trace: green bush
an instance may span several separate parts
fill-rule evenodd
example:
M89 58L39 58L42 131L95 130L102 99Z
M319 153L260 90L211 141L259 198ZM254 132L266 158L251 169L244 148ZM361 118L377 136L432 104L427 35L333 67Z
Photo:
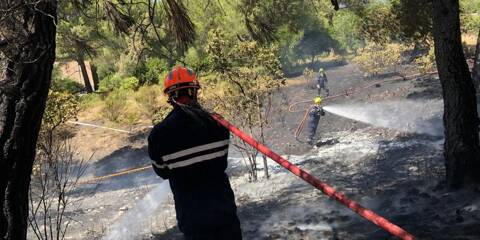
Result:
M99 90L101 91L110 92L118 89L127 90L133 90L137 89L139 85L139 81L138 78L131 76L133 77L124 77L119 74L115 74L108 76L100 81L99 86Z
M330 28L330 32L332 36L338 43L341 48L342 49L347 51L354 52L363 45L363 43L360 30L361 26L361 20L359 16L355 15L355 13L347 11L340 11L334 16L332 25Z
M143 64L139 64L137 68L135 69L134 74L139 80L139 85L143 86L144 85L149 85L158 84L160 81L165 72L168 71L169 66L168 65L164 59L154 58L148 58Z
M71 119L75 119L80 109L79 102L76 96L67 92L60 92L51 90L48 95L48 98L42 122L42 132L52 130Z
M426 73L431 72L436 70L436 66L435 57L434 48L433 46L428 50L430 51L426 54L414 60L415 64L417 64L418 68L421 73Z
M118 122L119 121L121 116L123 115L127 108L126 102L127 100L127 94L125 91L121 90L115 90L109 94L105 100L105 104L103 113L105 117L109 120L114 122Z
M406 51L409 47L399 44L395 43L385 44L378 44L373 42L369 42L363 49L357 51L357 56L352 60L358 64L359 64L363 71L369 76L374 76L378 74L388 72L396 69L394 68L401 63L401 58L402 52Z
M80 96L80 107L82 110L86 110L100 105L103 104L102 101L102 95L97 94L93 93L94 94L86 94L82 96Z
M122 79L122 80L121 84L120 89L125 90L134 90L138 89L139 84L139 80L135 77L129 77Z
M64 92L71 93L71 94L80 92L84 90L84 86L81 84L76 82L69 78L63 76L58 67L54 67L53 71L52 72L52 79L51 90L57 92Z
M164 117L168 113L170 109L169 105L166 103L166 99L163 95L161 87L157 85L152 86L144 86L140 87L138 91L135 94L135 99L138 104L141 108L142 112L150 119L153 121L158 118Z
M112 74L114 75L109 75L103 79L99 82L99 90L109 92L120 88L122 79L120 75L118 74Z
M188 66L193 69L198 71L199 70L204 67L207 63L205 59L205 57L201 57L200 52L196 49L192 47L186 52L184 59L185 65Z

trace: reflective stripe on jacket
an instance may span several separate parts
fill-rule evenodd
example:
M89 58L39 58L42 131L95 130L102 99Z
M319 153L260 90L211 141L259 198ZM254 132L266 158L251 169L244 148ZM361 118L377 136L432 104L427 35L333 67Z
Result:
M154 170L161 178L168 179L174 196L178 225L181 231L189 234L201 232L207 232L213 229L237 222L236 209L233 192L226 174L229 140L230 135L228 130L214 121L206 114L197 115L193 112L187 112L179 107L175 107L165 119L154 127L148 138L148 149Z

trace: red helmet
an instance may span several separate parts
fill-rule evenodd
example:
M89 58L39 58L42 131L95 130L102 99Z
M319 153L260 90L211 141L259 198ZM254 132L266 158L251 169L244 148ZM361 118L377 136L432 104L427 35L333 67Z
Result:
M194 88L199 89L200 85L193 70L189 68L181 66L175 66L169 73L165 78L164 83L164 93L169 94L180 89L190 88Z

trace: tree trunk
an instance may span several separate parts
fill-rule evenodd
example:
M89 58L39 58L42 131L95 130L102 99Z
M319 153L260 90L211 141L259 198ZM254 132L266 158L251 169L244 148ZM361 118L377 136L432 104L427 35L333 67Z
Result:
M82 77L84 81L85 88L87 92L88 93L92 93L93 91L88 74L88 72L85 63L84 56L81 54L79 54L76 60L79 66L80 66Z
M479 149L478 121L477 106L474 87L462 48L459 15L459 0L435 0L433 3L433 30L434 36L436 61L439 75L442 86L444 103L444 115L443 120L445 128L445 133L444 154L446 163L446 176L449 187L456 189L461 187L466 184L479 181L480 169L478 158Z
M92 77L93 83L94 84L93 89L94 91L98 90L99 80L97 69L96 65L92 64L90 64L92 73Z
M474 61L474 62L472 74L473 81L477 92L480 91L480 28L477 39Z
M5 44L0 47L0 61L4 61L8 67L0 72L0 240L19 240L26 239L28 210L28 192L32 167L35 156L36 144L50 84L53 65L55 59L56 9L57 2L53 0L35 0L34 2L22 0L0 1L0 9L11 9L4 13L0 22L0 35Z
M315 52L312 52L311 55L311 59L310 68L313 69L314 69L315 63Z

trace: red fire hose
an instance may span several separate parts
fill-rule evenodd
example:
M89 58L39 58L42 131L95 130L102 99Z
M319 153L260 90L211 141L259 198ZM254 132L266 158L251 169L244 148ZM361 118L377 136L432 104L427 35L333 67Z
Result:
M361 216L379 226L393 235L405 240L413 240L414 236L405 231L405 230L394 224L370 210L365 208L356 202L350 199L330 186L316 178L280 156L264 145L258 142L250 136L246 134L224 119L220 115L212 114L212 117L218 122L230 130L234 134L253 147L257 149L262 153L269 157L291 172L304 180L316 188L320 190L325 194L346 206Z

